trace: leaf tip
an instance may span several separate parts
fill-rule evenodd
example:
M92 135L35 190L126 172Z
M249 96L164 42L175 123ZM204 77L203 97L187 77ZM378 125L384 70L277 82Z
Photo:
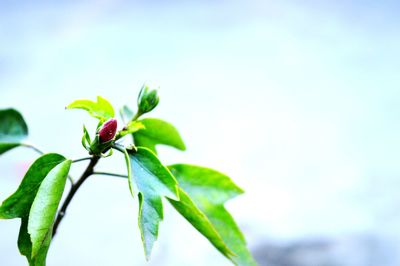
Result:
M173 197L170 197L171 199L176 201L180 201L179 191L179 187L177 183L175 186L175 192L174 190L175 194L174 192Z
M149 262L151 258L151 254L149 253L152 251L145 251L145 258L147 262Z

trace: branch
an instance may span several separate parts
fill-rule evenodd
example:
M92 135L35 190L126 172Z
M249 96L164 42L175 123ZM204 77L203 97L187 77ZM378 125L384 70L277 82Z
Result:
M90 160L93 158L91 157L83 157L85 158L76 159L72 161L72 163L81 162L81 161Z
M58 214L54 224L53 231L53 237L54 237L57 231L57 229L60 223L64 217L66 213L66 211L73 197L80 187L89 176L93 174L93 170L95 165L96 165L100 158L101 157L97 157L93 156L90 160L90 162L86 169L82 175L79 179L71 188Z

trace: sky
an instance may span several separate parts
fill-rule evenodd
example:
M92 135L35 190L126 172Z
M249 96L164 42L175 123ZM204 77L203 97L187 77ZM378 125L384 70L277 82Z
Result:
M97 94L109 99L117 108L127 104L134 108L138 91L144 82L160 85L161 102L153 116L172 122L179 129L189 149L185 153L162 147L161 158L168 163L184 162L213 167L228 175L247 192L227 205L246 235L250 249L256 251L265 244L284 245L302 240L324 238L341 243L364 236L375 238L379 246L373 249L380 259L382 244L392 258L380 265L399 265L400 238L398 204L400 144L400 100L398 70L400 65L399 4L395 1L286 1L60 1L56 2L2 1L0 7L0 108L14 107L21 111L30 126L30 140L47 151L59 152L71 158L86 156L80 144L82 123L94 129L95 123L83 112L63 110L67 104L78 98L96 99ZM124 182L106 177L97 177L88 181L79 193L69 211L49 254L49 265L108 265L112 262L118 265L193 265L230 265L208 243L168 207L152 260L145 264L136 222L137 203L130 198ZM4 199L15 190L26 169L36 154L19 148L0 157L0 200ZM0 261L8 265L21 265L24 260L17 252L16 239L19 221L0 221ZM100 168L122 172L124 168L121 157L104 161ZM352 264L346 258L337 265L362 265L362 252L359 264ZM78 165L73 170L77 176L84 165Z

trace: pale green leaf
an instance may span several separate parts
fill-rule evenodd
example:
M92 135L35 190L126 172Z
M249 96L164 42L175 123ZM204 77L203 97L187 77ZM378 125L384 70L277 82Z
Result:
M159 224L163 217L162 202L161 197L164 196L178 201L179 197L177 190L177 183L175 179L167 168L163 166L155 154L147 148L139 147L138 146L137 151L129 150L128 151L130 158L134 179L139 191L139 226L145 251L146 258L150 257L151 251L155 241L157 239Z
M84 99L80 100L77 100L73 102L66 107L68 109L82 109L88 111L89 114L94 117L100 120L100 121L104 121L114 117L114 110L112 105L104 98L100 96L97 97L97 102L96 102L89 100Z
M37 193L30 210L28 224L28 233L30 234L32 245L32 259L41 254L40 252L46 244L46 240L51 237L53 225L58 206L64 190L67 177L71 164L71 160L66 160L51 170L42 182Z
M27 137L28 133L28 129L26 124L21 114L17 110L13 109L4 109L0 111L0 154L1 154L11 149L21 145L21 141Z
M134 116L134 114L132 110L126 105L124 105L120 110L120 114L121 118L124 122L125 123L131 120Z
M228 200L242 193L244 191L234 184L229 177L211 169L191 165L180 164L169 166L169 168L178 181L180 187L188 194L195 204L208 218L225 243L236 256L227 256L237 265L257 265L247 247L245 239L239 228L232 217L224 207L223 204ZM203 231L199 229L198 220L191 218L193 215L189 207L181 206L177 210L197 228L203 235L207 236ZM172 202L175 208L178 203Z
M136 132L140 130L145 128L145 126L139 121L131 121L133 122L129 122L118 134L117 139L121 137L123 137L129 134L135 133Z
M177 181L168 169L164 166L162 164L158 158L153 152L146 148L142 147L137 147L137 151L132 150L128 150L129 155L132 167L134 179L140 191L144 191L145 192L150 191L154 192L158 195L163 196L174 199L179 199L177 188Z
M144 129L138 131L133 134L135 146L141 146L146 147L156 153L156 145L161 144L171 146L176 148L180 150L185 150L186 148L184 143L179 133L175 127L171 124L165 121L159 119L151 118L147 118L139 121L144 125Z
M159 224L163 219L163 212L162 197L146 192L139 192L139 214L138 221L141 234L142 242L144 247L146 259L149 260L150 258L152 249L156 240L157 240L159 228Z

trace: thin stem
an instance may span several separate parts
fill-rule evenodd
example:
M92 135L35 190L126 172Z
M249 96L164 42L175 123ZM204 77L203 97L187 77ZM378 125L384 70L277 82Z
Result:
M114 144L113 146L112 144L112 148L113 148L121 152L121 153L125 153L126 151L126 150L123 146L118 144Z
M40 149L32 144L28 143L23 143L20 145L26 147L30 148L36 152L41 155L45 153Z
M59 225L66 213L66 211L69 205L75 194L88 177L93 174L95 165L97 164L100 158L101 157L93 156L90 160L90 162L86 169L82 175L79 179L71 188L58 214L54 224L53 231L53 238L56 233Z
M72 187L74 185L74 181L72 177L69 175L67 177L71 184Z
M138 111L135 115L131 120L132 121L136 121L142 114Z
M125 178L129 178L127 177L129 176L120 174L105 172L93 172L92 175L104 175L118 177Z
M91 157L83 157L85 158L81 158L74 160L72 160L72 163L81 162L81 161L90 160L93 158Z

